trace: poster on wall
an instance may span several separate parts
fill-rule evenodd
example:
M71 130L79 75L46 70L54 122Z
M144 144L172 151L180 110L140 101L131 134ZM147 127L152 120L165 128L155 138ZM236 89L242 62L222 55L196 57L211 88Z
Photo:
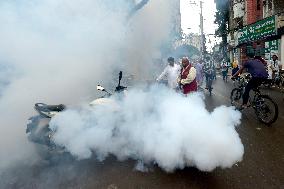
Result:
M271 60L272 57L275 53L278 57L279 55L279 44L280 44L279 40L275 40L271 41L265 42L265 59L267 60Z

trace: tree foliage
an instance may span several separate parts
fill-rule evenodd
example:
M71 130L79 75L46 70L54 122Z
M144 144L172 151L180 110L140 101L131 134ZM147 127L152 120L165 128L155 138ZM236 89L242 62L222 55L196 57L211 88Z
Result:
M215 0L216 4L216 7L217 11L215 15L215 23L216 25L217 23L218 27L215 32L215 33L217 36L222 38L222 41L223 45L227 44L227 36L229 32L229 4L230 4L229 0Z
M187 56L191 58L195 56L200 56L201 53L200 52L197 48L191 45L183 44L185 45L182 45L178 47L177 48L174 53L175 56L178 57L185 57Z

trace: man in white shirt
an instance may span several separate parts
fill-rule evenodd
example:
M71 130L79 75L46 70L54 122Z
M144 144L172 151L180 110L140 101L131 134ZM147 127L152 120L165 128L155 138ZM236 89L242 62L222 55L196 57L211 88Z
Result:
M168 82L168 86L172 89L176 89L177 87L177 80L180 70L180 66L176 64L175 65L175 61L173 57L169 57L168 59L168 63L169 63L167 66L161 74L157 79L158 82L162 80L162 79L166 77Z
M272 61L270 62L272 71L272 78L274 78L278 76L279 74L279 70L280 64L278 60L278 56L274 54L272 57Z

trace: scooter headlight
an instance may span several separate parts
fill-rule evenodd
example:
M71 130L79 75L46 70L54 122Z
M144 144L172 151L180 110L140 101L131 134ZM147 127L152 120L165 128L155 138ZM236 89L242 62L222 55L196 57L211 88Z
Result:
M32 122L32 120L30 119L27 120L27 125L31 124Z

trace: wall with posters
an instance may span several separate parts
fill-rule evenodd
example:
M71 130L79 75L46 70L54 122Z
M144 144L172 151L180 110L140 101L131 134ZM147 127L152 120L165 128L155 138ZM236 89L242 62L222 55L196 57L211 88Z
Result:
M280 40L278 39L276 40L265 42L265 59L267 60L271 60L272 56L272 55L276 54L277 56L279 55L280 45Z

